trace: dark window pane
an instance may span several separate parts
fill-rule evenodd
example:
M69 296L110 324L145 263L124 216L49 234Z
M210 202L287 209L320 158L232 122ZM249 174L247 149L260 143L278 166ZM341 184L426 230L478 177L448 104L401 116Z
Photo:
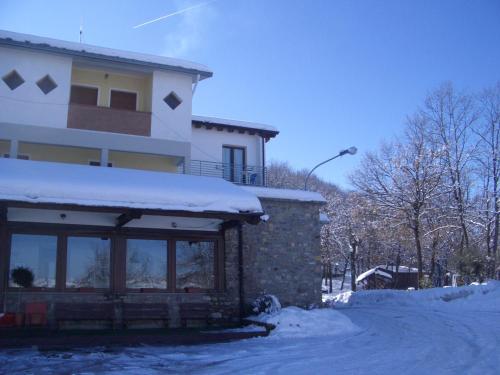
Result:
M46 95L52 91L56 88L57 88L57 85L50 75L46 75L38 81L36 83L37 85L40 89Z
M215 242L201 241L176 241L176 281L178 289L189 288L213 289L215 276L214 273L214 264Z
M2 78L2 79L8 87L12 90L14 90L25 82L24 80L16 70L13 70Z
M105 238L81 237L68 237L67 244L67 266L66 287L71 288L109 288L110 272L110 240Z
M72 103L97 106L98 102L98 89L96 88L73 85L72 84L71 89L70 102Z
M115 90L111 90L110 107L118 109L133 110L134 112L137 108L137 94L135 93L119 91Z
M127 263L126 284L127 288L154 288L163 289L167 288L167 241L158 240L127 239Z
M163 99L166 104L173 110L175 110L182 102L182 101L176 93L172 91L170 94L169 94Z
M10 273L10 278L9 285L16 287L20 286L13 281L12 276L12 271L19 270L19 267L27 268L32 273L33 279L32 287L55 287L56 270L57 236L13 234L11 242ZM24 285L29 287L31 285Z

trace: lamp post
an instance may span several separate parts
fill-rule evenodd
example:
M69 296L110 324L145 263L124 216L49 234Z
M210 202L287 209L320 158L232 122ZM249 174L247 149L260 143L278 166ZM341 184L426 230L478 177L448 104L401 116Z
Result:
M316 165L308 174L305 180L304 186L304 190L307 190L307 186L308 180L311 175L316 169L322 165L327 163L337 158L347 154L353 155L357 153L357 148L353 146L347 149L340 151L337 155L322 162Z

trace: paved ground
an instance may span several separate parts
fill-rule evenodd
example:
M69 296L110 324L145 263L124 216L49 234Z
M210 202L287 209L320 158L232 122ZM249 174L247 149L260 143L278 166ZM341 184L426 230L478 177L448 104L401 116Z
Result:
M243 373L248 374L322 374L327 373L362 374L500 374L500 286L495 289L484 292L476 298L465 296L456 301L442 302L409 301L405 298L399 299L391 295L366 292L366 297L361 294L356 303L348 304L339 310L360 328L356 333L298 338L290 337L278 337L254 338L231 343L193 346L157 347L140 347L108 350L96 348L76 351L60 352L39 352L35 350L14 350L0 352L0 372L11 374L77 373L150 374L178 373L223 374Z

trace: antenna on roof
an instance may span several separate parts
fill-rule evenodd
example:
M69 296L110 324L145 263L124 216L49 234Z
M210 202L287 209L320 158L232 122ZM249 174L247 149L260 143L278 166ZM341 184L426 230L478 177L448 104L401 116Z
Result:
M80 20L79 37L79 42L82 43L83 35L83 18L82 16Z

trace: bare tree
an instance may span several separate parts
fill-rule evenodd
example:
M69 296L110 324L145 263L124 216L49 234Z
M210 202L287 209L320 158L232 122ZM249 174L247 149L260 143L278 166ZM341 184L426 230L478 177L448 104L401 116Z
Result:
M461 230L460 254L470 246L468 220L470 205L470 172L473 162L473 157L477 144L473 135L473 128L478 120L479 114L474 99L471 95L457 93L451 83L446 83L426 98L424 108L419 112L425 118L434 141L442 145L441 159L445 167L446 177L443 181L451 194L453 203L452 210Z
M485 217L485 237L486 241L487 255L493 259L493 266L489 273L494 272L496 266L499 262L499 251L498 247L500 220L499 194L500 184L500 94L500 82L493 87L485 90L480 97L480 102L482 111L481 126L477 133L481 140L481 155L479 159L481 166L481 172L484 188L482 195L483 200L482 204Z
M423 248L422 244L423 220L435 195L440 194L439 187L441 182L442 170L439 153L430 147L426 131L426 119L420 115L416 115L408 120L408 124L405 143L397 142L384 145L378 154L367 154L361 168L352 175L351 181L366 197L374 202L382 209L392 214L394 218L402 218L413 234L419 278L423 280Z

